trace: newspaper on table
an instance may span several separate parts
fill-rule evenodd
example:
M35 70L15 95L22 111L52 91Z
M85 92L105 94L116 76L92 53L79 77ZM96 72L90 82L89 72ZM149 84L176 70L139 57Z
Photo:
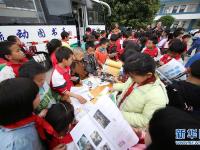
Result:
M166 64L158 68L157 67L157 72L160 76L162 80L164 77L164 80L172 81L176 80L174 81L186 80L186 76L185 72L186 68L181 63L174 59L173 59Z
M78 121L83 117L92 109L94 104L90 102L94 97L93 96L90 92L88 87L87 86L84 86L80 87L72 87L70 91L76 94L80 95L86 99L88 101L84 104L81 104L78 100L72 97L70 99L75 111L75 117L77 121L78 119Z
M99 86L109 85L108 84L110 83L108 82L102 82L100 78L94 76L90 76L90 77L84 80L82 80L83 84L83 86L87 87L91 89L93 89Z
M74 142L79 150L125 150L137 144L139 140L137 136L134 132L133 130L128 123L124 119L121 113L117 107L107 95L100 97L94 107L88 114L83 117L71 132L72 137L74 141Z

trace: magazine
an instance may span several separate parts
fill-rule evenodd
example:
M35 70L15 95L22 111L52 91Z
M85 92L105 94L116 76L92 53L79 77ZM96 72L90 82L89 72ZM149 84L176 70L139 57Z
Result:
M121 113L117 107L107 95L105 95L100 97L92 110L85 115L73 129L71 132L71 134L75 144L79 150L125 150L137 144L139 140L137 136L134 132L133 130L128 123L124 119Z
M186 80L186 75L185 73L186 69L181 63L174 59L173 59L166 64L158 68L157 67L157 72L160 76L162 78L160 79L165 78L166 81L167 79L171 81L175 80L178 81L182 80Z

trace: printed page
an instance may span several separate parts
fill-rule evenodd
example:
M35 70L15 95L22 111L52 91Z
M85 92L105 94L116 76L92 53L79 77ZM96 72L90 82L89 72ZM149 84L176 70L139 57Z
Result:
M109 143L103 133L98 128L91 119L89 115L84 116L81 120L70 133L71 134L75 144L79 150L115 150L117 149L113 147L112 144Z
M166 64L158 68L157 70L166 77L170 80L186 80L185 70L186 70L184 66L181 63L174 59L173 59Z
M117 107L112 101L107 94L104 96L100 97L95 105L96 108L90 111L89 114L90 117L99 129L103 132L105 136L116 150L124 150L129 148L137 144L139 140L137 136L134 132L133 130L127 122L128 121L125 121L121 113Z
M83 86L79 87L72 87L70 91L70 92L80 95L86 99L88 101L92 100L93 99L94 99L93 95L91 94L88 87L86 86Z

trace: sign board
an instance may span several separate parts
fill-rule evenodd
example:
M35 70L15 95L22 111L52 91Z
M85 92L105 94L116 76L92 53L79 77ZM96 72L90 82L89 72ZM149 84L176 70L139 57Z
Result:
M21 25L19 26L0 26L0 41L6 40L9 35L14 35L18 37L19 37L19 39L27 45L30 42L38 42L37 49L39 49L39 51L45 51L45 45L47 44L39 44L44 42L42 41L50 41L50 40L55 38L57 39L61 39L60 33L63 31L69 32L72 39L69 40L70 44L78 43L77 42L77 40L76 35L77 37L76 26L74 25L30 25L24 26L26 25Z

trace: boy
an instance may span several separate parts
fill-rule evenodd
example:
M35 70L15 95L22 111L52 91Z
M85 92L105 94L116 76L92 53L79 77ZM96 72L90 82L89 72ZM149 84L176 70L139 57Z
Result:
M188 49L188 44L191 38L191 35L187 34L182 37L182 41L185 45L185 53Z
M84 55L84 59L86 70L89 74L97 75L98 65L97 61L94 55L95 53L95 47L94 42L87 42L86 45L86 50L87 52L85 56Z
M70 67L72 63L73 59L73 53L69 48L65 47L61 47L55 52L56 58L58 62L58 63L55 67L52 73L52 75L50 83L52 88L61 95L65 95L76 98L81 103L85 103L86 101L83 97L74 93L70 92L70 90L73 85L72 81L70 80L71 78L70 71Z
M169 47L167 54L163 55L160 60L160 65L163 65L167 63L174 58L175 59L183 64L183 61L181 57L181 53L182 55L185 49L185 46L183 42L180 40L178 39L174 39L170 42Z
M160 49L159 48L158 49L156 45L158 42L158 40L156 36L151 36L153 37L150 37L146 44L146 48L143 49L142 52L143 53L150 55L153 59L154 57L154 60L158 60L161 55L160 53Z
M107 34L105 30L101 30L100 36L100 40L102 38L106 38L107 36Z
M65 31L64 30L61 34L62 41L61 39L62 43L62 46L64 46L71 49L69 43L69 33Z
M25 57L24 53L22 52L20 47L15 43L10 42L6 41L2 42L0 42L1 53L3 58L6 60L7 60L6 65L12 68L13 70L14 75L15 73L15 77L18 77L18 72L19 68L23 65L22 64L28 61Z
M56 103L57 101L61 100L61 97L57 94L51 90L51 89L45 80L46 76L46 71L44 67L38 63L34 61L30 61L24 64L23 64L19 70L19 77L28 78L29 78L32 80L38 85L39 89L40 99L40 103L38 107L37 107L35 111L38 115L42 110L44 110L51 107L51 105ZM68 100L64 96L62 100Z
M106 38L102 38L100 41L99 45L100 43L100 46L96 49L95 54L95 56L99 65L102 67L102 66L105 62L108 57L109 59L109 54L107 53L108 41Z

